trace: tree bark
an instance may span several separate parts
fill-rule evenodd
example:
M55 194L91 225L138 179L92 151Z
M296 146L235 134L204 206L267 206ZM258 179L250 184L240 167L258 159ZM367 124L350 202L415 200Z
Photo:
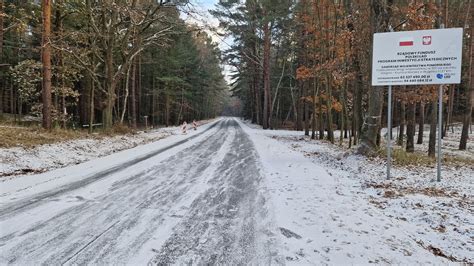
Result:
M380 115L383 103L383 90L379 87L373 87L371 86L369 90L368 109L368 113L365 118L361 134L361 142L357 152L368 155L376 151L377 145L377 138L381 125L381 119ZM391 7L393 3L393 0L384 1L382 0L372 0L370 4L373 18L373 22L375 32L385 32L389 30L389 23L391 16Z
M3 72L2 71L2 76L0 76L1 80L0 81L0 119L1 119L3 114L4 108L4 95L5 87L4 89L5 84L4 82L5 80L3 76ZM0 15L0 63L4 62L3 61L3 43L4 35L3 20L3 16ZM3 12L4 1L0 0L0 14L4 13Z
M425 106L424 102L420 102L419 117L419 124L418 133L417 144L421 144L423 143L424 125L425 121L424 120L425 110Z
M303 92L303 88L304 86L303 81L297 81L299 92L295 101L296 105L296 130L298 131L302 131L303 129L303 120L304 104L301 100L301 96L302 98L304 94Z
M136 80L137 64L137 60L135 59L132 65L132 71L130 79L131 84L130 101L131 121L131 125L133 129L137 128L137 115L136 96Z
M326 85L328 96L327 103L326 101L327 113L327 123L328 121L327 130L327 134L328 140L332 143L334 143L333 123L332 114L332 90L330 82L329 77L326 77Z
M407 124L407 134L406 151L409 152L414 152L414 139L416 128L415 130L416 124L416 103L409 103L408 106L408 112L407 117L408 115Z
M318 117L319 123L318 122L319 132L319 138L320 140L324 139L324 128L325 130L324 121L323 111L322 108L323 104L322 97L318 97L318 101L319 113Z
M89 109L89 132L91 135L93 131L93 127L95 116L94 99L95 95L95 82L91 76L90 78L90 90ZM89 74L88 74L89 76L91 75Z
M3 22L4 24L3 16L0 16L0 62L4 62L2 61L3 57L3 47L4 31ZM4 4L4 0L0 0L0 14L3 14Z
M462 131L460 141L459 150L466 150L467 146L469 127L471 123L472 117L472 113L474 102L474 70L473 66L474 52L474 40L473 36L474 32L474 27L472 27L471 30L470 57L469 64L470 75L469 80L469 92L466 93L467 99L467 103L465 115L464 115ZM474 25L474 15L471 14L472 19L471 19Z
M433 99L432 104L432 112L430 118L430 130L429 139L428 156L433 157L435 157L436 149L436 137L437 125L438 101L435 99ZM438 15L436 21L436 26L437 28L441 28L442 23L443 24L441 15ZM437 0L437 5L439 9L442 9L442 5L441 0ZM439 132L440 135L443 132ZM441 114L442 112L444 110L441 110ZM433 91L436 93L436 90Z
M268 129L271 125L271 118L269 113L271 108L271 102L270 79L270 44L271 40L270 23L268 22L264 22L263 29L264 48L263 55L263 72L264 92L264 96L263 119L263 129ZM264 16L266 15L264 12Z
M124 85L125 92L122 111L120 117L120 124L124 124L123 123L125 116L127 104L128 99L129 95L129 91L130 77L131 66L129 66L127 72L125 79L125 87Z
M305 101L303 102L304 114L304 127L305 135L307 136L311 135L309 133L310 129L309 131L311 121L310 120L310 116L309 112L310 112L309 108L309 104ZM306 94L307 90L306 90L305 95L309 94L307 92Z
M361 138L361 132L364 119L363 116L363 95L364 91L363 80L363 76L360 59L355 54L354 63L354 71L358 74L356 74L354 98L353 109L354 107L353 116L353 137L354 145L358 145L357 144Z
M50 42L51 28L51 0L42 0L43 25L42 40L42 57L43 69L42 92L42 101L43 105L42 112L43 116L42 121L43 128L50 130L51 128L51 46Z
M448 128L452 124L452 120L454 105L454 96L455 86L453 85L451 86L449 86L449 94L448 103L447 114L444 125L443 133L443 137L446 136Z
M105 82L106 86L106 94L105 107L103 111L103 124L104 128L110 128L113 124L113 108L115 104L116 96L115 91L115 87L116 81L114 81L114 76L113 55L112 46L106 47L106 54L105 58L106 60L105 64L106 80Z
M405 109L406 104L404 102L400 102L400 116L399 133L397 143L399 146L403 146L403 142L405 134L406 116L406 111L405 113L406 107Z

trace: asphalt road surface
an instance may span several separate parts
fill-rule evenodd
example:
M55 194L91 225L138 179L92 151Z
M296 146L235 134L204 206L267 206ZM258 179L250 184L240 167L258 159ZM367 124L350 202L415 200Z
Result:
M268 207L260 186L262 181L258 156L251 141L234 119L222 119L208 130L188 141L193 145L178 144L172 148L182 149L167 157L162 158L169 148L158 150L153 154L112 169L105 169L88 178L32 197L0 206L0 264L42 264L46 265L71 264L261 264L279 263L271 232L266 228L268 220Z

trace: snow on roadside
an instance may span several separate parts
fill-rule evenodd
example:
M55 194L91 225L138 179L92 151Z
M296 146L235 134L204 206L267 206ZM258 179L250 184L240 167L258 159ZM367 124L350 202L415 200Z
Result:
M144 131L140 131L134 134L121 135L109 137L78 139L50 144L39 145L33 148L16 147L0 149L0 178L8 176L33 173L40 173L67 166L77 164L120 151L153 142L177 134L181 134L180 127L170 127ZM213 120L198 121L201 126Z
M93 194L100 193L107 193L108 187L116 181L129 175L133 175L150 167L150 159L153 161L159 161L175 154L184 148L189 147L198 141L209 136L209 134L214 134L217 129L216 125L219 120L199 127L197 131L189 131L187 135L177 134L168 137L164 139L147 144L124 150L105 156L93 159L83 163L69 166L38 174L7 177L0 178L0 205L6 205L49 192L56 190L73 183L79 184L98 175L103 177L109 175L110 178L101 179L102 183L96 186L96 189L89 192ZM149 155L166 148L166 152L160 152L155 155L148 157ZM108 174L109 170L120 169L120 172ZM132 161L138 161L131 164L128 164ZM149 158L143 160L140 158Z
M276 217L276 226L281 232L282 251L288 263L343 264L389 263L404 264L446 263L452 261L474 263L474 166L452 167L445 167L443 182L432 182L436 171L427 167L394 167L392 171L394 178L389 181L385 181L385 162L380 159L370 159L356 155L324 141L314 141L302 136L301 132L277 130L273 131L263 131L249 124L251 128L243 126L255 143L262 159L267 178L267 188L272 196Z
M474 142L472 139L467 141L467 149L463 151L459 151L459 141L461 136L462 130L462 124L455 124L450 126L442 140L442 151L444 156L449 156L461 158L474 158ZM423 140L424 140L422 144L416 144L416 141L418 137L418 133L419 127L416 125L415 147L415 151L423 152L423 154L427 154L428 150L428 142L430 131L430 125L426 124L425 123L423 133ZM392 131L393 137L394 138L393 142L395 143L399 136L399 127L394 127ZM382 128L382 134L386 137L387 128ZM385 139L382 141L385 142Z

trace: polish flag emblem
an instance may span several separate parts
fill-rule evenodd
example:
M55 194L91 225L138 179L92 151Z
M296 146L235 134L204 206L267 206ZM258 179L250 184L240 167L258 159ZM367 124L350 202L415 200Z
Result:
M425 45L431 45L431 43L432 37L430 36L423 36L422 39L422 44Z
M399 41L399 46L413 46L414 43L413 38L401 38Z

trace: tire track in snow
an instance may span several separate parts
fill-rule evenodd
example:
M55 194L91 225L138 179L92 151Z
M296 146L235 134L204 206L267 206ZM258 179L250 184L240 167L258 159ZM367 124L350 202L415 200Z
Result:
M119 255L115 247L120 246L120 235L135 227L141 227L144 232L138 234L137 239L133 239L134 247L126 247L121 257L126 257L153 236L153 232L168 217L167 213L182 198L186 198L186 191L192 187L193 176L199 171L206 168L206 160L202 159L212 157L225 139L225 122L219 122L220 127L214 137L205 139L165 160L145 173L140 173L131 177L125 182L117 182L109 194L70 208L48 220L34 225L23 232L17 232L16 237L6 241L0 249L1 261L13 263L42 261L48 264L57 264L76 252L81 250L80 256L70 263L101 261L105 262L109 258ZM104 225L118 220L120 221L105 235L88 245L87 249L80 249L90 240L92 236L100 234ZM147 221L155 227L148 230L151 226L146 226ZM195 163L194 158L201 158L199 163ZM16 244L8 244L13 240ZM150 216L150 209L154 211ZM101 242L102 246L95 244Z
M48 192L42 193L31 198L25 199L19 202L15 202L7 205L0 208L0 220L15 214L20 211L24 211L29 208L36 206L46 199L59 196L60 195L83 187L124 170L136 164L151 158L157 155L194 139L200 136L216 126L221 122L216 122L204 131L173 144L162 148L131 160L128 163L120 165L101 171L83 179L69 184Z
M274 243L276 239L268 229L268 211L265 198L260 189L261 175L257 164L258 158L252 142L236 122L233 119L231 125L237 132L230 145L230 149L222 159L222 163L216 170L209 182L210 187L196 199L180 224L173 229L174 233L161 248L151 264L163 265L176 264L208 264L241 265L279 264L280 259L276 252Z

